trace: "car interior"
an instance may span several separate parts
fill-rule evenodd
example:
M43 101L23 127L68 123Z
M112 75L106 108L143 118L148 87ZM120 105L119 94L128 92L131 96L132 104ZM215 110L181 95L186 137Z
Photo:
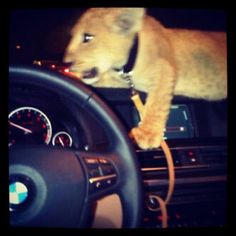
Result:
M174 96L169 117L164 133L164 139L168 146L172 157L169 161L163 147L145 150L139 148L128 136L129 131L140 123L140 116L131 98L131 89L111 88L96 88L83 84L72 74L62 70L62 66L51 61L52 67L38 66L33 61L27 65L12 63L9 66L8 125L9 179L9 225L14 228L22 227L79 228L202 228L210 227L219 228L227 226L227 168L228 156L227 137L228 133L227 119L227 99L219 101L208 101L180 96ZM146 94L140 92L141 101L145 102ZM9 32L14 31L14 19ZM16 188L21 190L16 200ZM10 58L14 57L12 50ZM166 203L167 196L171 197Z

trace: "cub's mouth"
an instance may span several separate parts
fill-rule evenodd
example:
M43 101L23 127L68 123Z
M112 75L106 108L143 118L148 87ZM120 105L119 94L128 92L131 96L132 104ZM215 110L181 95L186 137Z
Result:
M96 80L97 82L99 78L98 77L98 70L95 66L94 68L82 72L82 78L81 78L84 83L88 84L92 84L96 82Z
M98 70L98 68L94 67L88 70L85 70L80 72L80 71L77 67L73 66L70 67L70 72L74 73L76 75L77 73L77 75L84 83L88 84L92 84L99 80L98 75L99 75Z

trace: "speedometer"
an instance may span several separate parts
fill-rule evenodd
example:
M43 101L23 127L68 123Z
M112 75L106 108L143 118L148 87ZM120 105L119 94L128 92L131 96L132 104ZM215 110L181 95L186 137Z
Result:
M45 143L47 144L50 142L52 134L52 128L51 123L48 117L40 110L33 107L21 107L14 110L10 113L8 117L9 131L9 138L8 145L10 146L14 144L41 144Z

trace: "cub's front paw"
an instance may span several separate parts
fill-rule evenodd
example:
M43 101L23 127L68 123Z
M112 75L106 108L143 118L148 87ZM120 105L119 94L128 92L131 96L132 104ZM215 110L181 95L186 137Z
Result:
M153 130L147 130L141 128L143 127L136 127L132 129L129 135L132 138L132 140L133 138L140 148L145 149L159 148L161 142L163 139L163 133L159 134L158 132L154 132Z

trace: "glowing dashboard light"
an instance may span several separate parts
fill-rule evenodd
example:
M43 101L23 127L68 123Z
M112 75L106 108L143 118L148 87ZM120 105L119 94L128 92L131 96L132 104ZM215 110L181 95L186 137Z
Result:
M69 71L70 73L69 68L68 68L64 69L65 74L66 73L69 73Z
M33 63L33 65L43 66L42 65L41 61L37 60L34 60Z
M55 69L57 67L53 64L52 63L51 68Z

